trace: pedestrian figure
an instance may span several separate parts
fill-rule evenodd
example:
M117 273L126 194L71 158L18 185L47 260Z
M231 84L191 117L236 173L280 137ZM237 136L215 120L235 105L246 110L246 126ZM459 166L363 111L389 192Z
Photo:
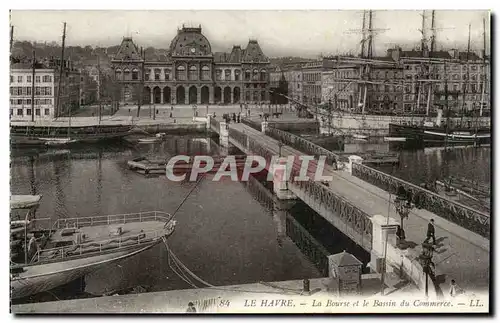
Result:
M238 114L237 117L237 123L240 123L240 114Z
M195 306L194 308L194 304L191 302L188 303L188 308L186 309L186 313L195 313L197 312Z
M156 112L157 116L159 114L159 110L157 108Z
M172 113L171 111L169 115L170 117L171 119L172 117Z
M236 115L234 112L232 118L234 123L235 121L236 123Z
M434 219L431 219L428 225L427 233L427 237L425 241L425 242L429 242L430 238L432 238L433 242L432 244L435 245L436 243L435 234Z
M452 279L451 281L450 294L451 297L455 297L457 294L457 286L455 280Z

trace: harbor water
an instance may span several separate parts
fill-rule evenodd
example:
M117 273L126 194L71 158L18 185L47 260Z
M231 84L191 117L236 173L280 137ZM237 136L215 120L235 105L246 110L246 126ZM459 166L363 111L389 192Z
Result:
M345 250L352 253L366 265L370 255L300 201L278 207L272 198L272 186L256 178L247 183L233 182L227 179L216 182L209 176L199 184L176 214L178 224L175 232L168 240L169 247L188 268L204 280L214 285L224 285L321 277L326 274L326 256ZM154 210L173 212L193 187L194 182L171 182L163 176L144 176L128 170L126 161L140 156L163 157L179 154L218 154L218 148L210 138L171 137L159 144L83 146L52 150L13 150L11 160L11 194L43 194L42 201L36 216L57 218L94 216ZM108 266L88 275L78 286L62 292L45 293L21 301L41 301L108 294L142 285L148 291L155 291L193 288L173 272L165 246L161 244L141 254ZM412 182L419 183L442 173L444 151L436 150L401 151L401 164L377 168ZM490 170L490 148L465 149L447 152L449 174L489 182ZM346 143L345 149L360 150L367 149L368 145L377 145L378 149L385 149L384 143L354 143ZM276 209L287 209L283 214L278 214Z

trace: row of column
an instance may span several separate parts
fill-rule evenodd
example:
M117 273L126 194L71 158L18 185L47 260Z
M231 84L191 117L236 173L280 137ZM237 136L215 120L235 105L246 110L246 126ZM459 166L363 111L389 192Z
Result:
M170 90L170 102L165 102L164 89L166 88L160 88L160 104L168 103L179 104L189 104L190 90L191 87L184 87L184 102L177 102L177 88L175 88L175 91ZM215 89L208 87L208 104L213 104L215 100ZM237 88L233 88L229 94L229 103L237 103L241 102L241 90L237 102L235 99L234 90ZM196 104L201 104L202 98L202 88L196 87ZM155 102L155 95L154 88L150 88L150 102ZM221 95L220 102L225 102L225 91L221 90Z

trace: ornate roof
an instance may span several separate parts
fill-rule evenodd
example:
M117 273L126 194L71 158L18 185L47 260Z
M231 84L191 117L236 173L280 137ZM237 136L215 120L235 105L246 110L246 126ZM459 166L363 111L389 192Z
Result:
M246 48L243 56L241 61L244 63L269 63L269 59L264 55L257 41L258 40L250 40Z
M211 54L211 47L210 43L206 37L202 33L201 25L199 28L189 28L183 26L182 30L178 30L177 34L172 41L170 47L170 51L173 56L205 56Z
M230 54L229 61L231 63L240 63L244 53L244 50L241 49L241 46L233 46L232 50Z
M139 50L135 43L133 41L131 37L124 37L117 53L114 58L114 60L142 60Z

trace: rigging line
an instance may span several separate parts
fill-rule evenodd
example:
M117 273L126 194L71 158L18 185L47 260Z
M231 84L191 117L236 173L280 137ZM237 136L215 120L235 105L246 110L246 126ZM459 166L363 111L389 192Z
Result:
M277 289L281 289L284 291L283 292L261 291L241 290L243 289L236 288L218 287L210 284L204 281L189 270L181 261L177 259L179 262L181 266L183 266L186 271L196 279L205 284L210 288L212 289L228 291L241 292L253 293L276 294L298 294L302 293L298 291L291 292L283 290L284 289L280 287L270 286L268 286ZM176 257L169 247L168 244L165 239L163 240L173 259Z
M190 195L202 180L204 178L205 174L201 174L200 178L198 180L194 186L193 186L189 192L184 198L179 205L172 215L171 219L173 219L178 211L179 210Z
M210 284L203 280L195 274L188 269L175 255L171 250L168 245L168 244L165 239L164 242L168 251L169 251L172 256L173 259L179 262L179 263L184 270L194 278L198 280L200 282L210 287L215 287L214 285Z
M183 273L181 269L172 257L173 263L177 268L177 271L176 269L172 267L171 261L171 257L169 256L170 252L168 252L167 255L168 259L168 263L173 272L175 273L182 279L187 283L192 286L196 288L197 288L191 280Z
M170 249L168 249L170 254L172 257L173 262L178 269L178 270L190 283L190 284L196 288L199 288L188 278L185 271L184 273L181 266L179 263L180 261L178 260Z
M170 256L169 258L167 254L168 262L168 264L171 270L180 278L189 285L195 288L199 288L197 286L192 283L192 282L185 278L174 269L176 268L173 268L170 261Z

